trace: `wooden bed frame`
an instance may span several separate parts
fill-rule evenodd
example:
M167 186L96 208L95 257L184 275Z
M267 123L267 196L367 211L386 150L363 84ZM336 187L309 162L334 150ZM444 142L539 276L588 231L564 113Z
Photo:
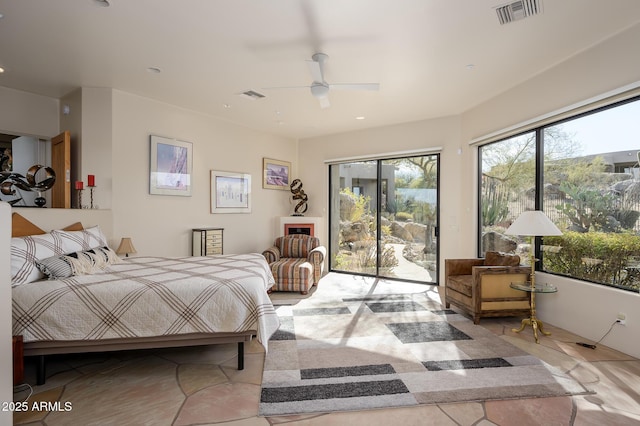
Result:
M244 343L250 341L257 332L252 330L236 333L191 334L151 337L139 337L128 339L108 339L91 341L87 340L77 341L50 341L24 342L24 356L37 356L37 385L43 385L46 380L46 355L61 354L117 351L143 349L152 349L219 344L230 343L238 343L238 370L244 370Z

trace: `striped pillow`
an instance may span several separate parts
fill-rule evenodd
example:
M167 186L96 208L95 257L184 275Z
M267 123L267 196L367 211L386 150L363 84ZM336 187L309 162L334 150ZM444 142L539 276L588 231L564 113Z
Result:
M10 259L11 277L11 285L14 286L39 280L45 277L37 267L36 262L52 256L64 254L62 240L59 236L52 234L43 234L20 237L15 237L11 239Z
M39 270L50 279L62 279L77 275L85 275L103 271L106 266L110 264L121 262L121 260L114 251L105 246L96 248L86 251L82 251L59 256L54 256L43 260L36 263Z
M64 253L71 253L89 250L94 248L107 246L107 241L99 226L95 226L86 229L75 231L53 230L51 234L55 235L61 239Z

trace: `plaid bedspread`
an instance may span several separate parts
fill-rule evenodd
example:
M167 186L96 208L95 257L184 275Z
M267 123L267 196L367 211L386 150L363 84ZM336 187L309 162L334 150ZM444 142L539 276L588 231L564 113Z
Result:
M164 258L160 257L135 257L110 266L103 273L76 276L60 280L37 281L12 288L13 335L22 335L25 342L39 341L96 340L114 338L131 338L196 333L257 331L257 338L266 349L268 340L279 326L279 321L266 291L275 283L272 274L263 256L256 253L207 257Z

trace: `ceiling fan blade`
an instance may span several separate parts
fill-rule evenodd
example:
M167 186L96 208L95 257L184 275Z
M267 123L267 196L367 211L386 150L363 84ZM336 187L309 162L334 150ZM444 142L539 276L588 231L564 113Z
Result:
M320 105L320 106L322 109L330 107L330 102L328 97L322 97L318 98Z
M343 90L357 90L378 91L380 87L379 83L351 83L353 84L346 83L338 84L329 84L330 89Z
M290 89L308 89L311 87L308 85L304 86L287 86L267 87L261 87L262 90L271 90Z

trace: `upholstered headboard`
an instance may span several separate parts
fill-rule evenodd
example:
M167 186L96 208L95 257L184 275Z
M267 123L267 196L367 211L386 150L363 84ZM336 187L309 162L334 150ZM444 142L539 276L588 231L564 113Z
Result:
M18 213L13 212L11 217L12 219L12 237L20 237L34 235L41 235L47 233L36 225ZM67 231L75 231L84 229L84 228L81 222L76 222L72 224L67 226L60 229Z
M113 219L111 210L96 209L66 209L44 208L35 208L15 207L11 209L12 213L17 213L30 224L26 229L19 229L15 232L28 232L22 235L40 235L32 232L39 228L40 233L47 232L56 229L68 228L70 224L81 223L86 228L98 225L109 240L110 245L114 245L118 243L121 238L114 238L113 227ZM19 225L14 225L13 230ZM66 229L71 231L75 229Z

